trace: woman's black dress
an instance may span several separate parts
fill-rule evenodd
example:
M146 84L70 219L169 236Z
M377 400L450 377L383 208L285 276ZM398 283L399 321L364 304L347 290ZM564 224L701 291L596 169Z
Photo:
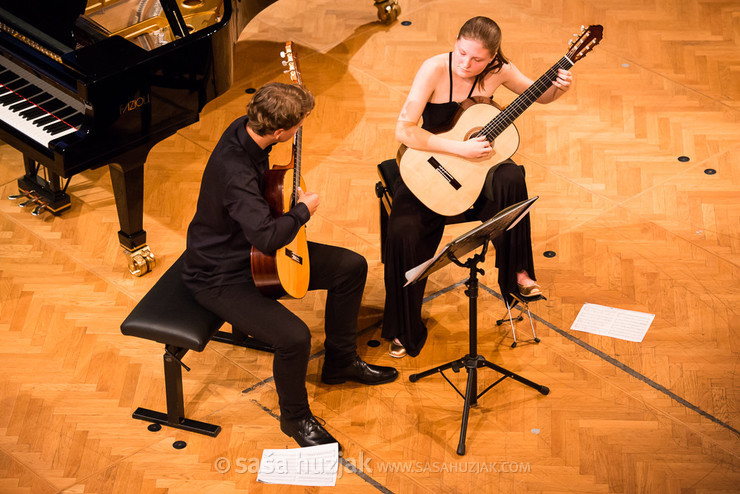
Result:
M385 244L385 279L386 295L382 335L386 339L398 338L410 356L418 355L426 340L427 330L421 316L421 310L426 282L426 278L404 289L406 271L429 259L435 254L441 240L447 218L432 211L420 202L400 179L395 185ZM530 220L528 214L517 226L496 238L492 242L496 251L496 266L498 270L498 283L502 294L511 302L510 292L517 293L517 272L525 269L531 278L535 279L531 242ZM505 160L488 177L482 193L467 216L485 221L503 209L528 198L523 167L510 160ZM452 82L450 82L450 102L439 104L427 103L422 116L423 122L422 127L426 130L449 126L459 108L459 103L452 101Z

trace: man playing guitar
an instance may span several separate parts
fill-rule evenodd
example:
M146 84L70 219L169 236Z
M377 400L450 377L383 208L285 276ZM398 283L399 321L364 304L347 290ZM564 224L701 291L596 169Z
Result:
M261 293L255 285L250 268L250 251L252 246L268 254L288 244L319 207L318 194L299 191L297 203L280 217L274 217L263 195L262 177L269 167L269 153L273 145L291 140L315 104L313 95L301 86L271 82L258 90L249 104L246 115L239 118L226 129L211 155L204 172L195 215L188 229L183 276L184 282L199 303L231 324L234 331L245 333L269 344L275 349L273 368L275 384L279 400L281 430L302 446L308 446L337 442L314 417L310 410L305 383L311 346L311 334L307 325L278 301ZM325 384L338 384L349 380L371 385L392 382L399 373L393 368L367 364L356 353L357 318L367 275L367 262L361 255L343 248L308 242L310 265L309 290L324 289L328 290L325 315L326 353L321 379Z

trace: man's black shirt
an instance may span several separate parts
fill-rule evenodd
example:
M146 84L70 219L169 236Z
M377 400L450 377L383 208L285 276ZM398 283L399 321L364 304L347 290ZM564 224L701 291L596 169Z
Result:
M264 253L270 253L287 244L294 238L300 227L310 219L310 213L305 204L299 203L288 212L277 218L273 218L262 191L262 176L269 167L269 154L271 146L262 150L246 131L247 116L243 116L232 123L223 134L211 155L204 171L196 212L187 232L187 247L184 257L183 280L191 291L196 292L203 289L243 282L251 280L250 253L252 245Z

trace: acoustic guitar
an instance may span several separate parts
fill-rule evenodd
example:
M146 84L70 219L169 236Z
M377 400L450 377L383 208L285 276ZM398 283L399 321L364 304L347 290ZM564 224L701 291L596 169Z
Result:
M469 98L462 103L450 129L444 129L439 135L445 138L462 141L484 135L492 144L493 152L486 158L470 160L453 154L415 150L402 145L399 149L397 157L402 179L414 195L431 210L446 216L455 216L469 209L480 195L489 170L512 156L519 147L519 134L512 122L550 88L559 68L569 69L595 47L602 40L603 29L601 25L593 25L583 29L578 39L570 42L570 51L565 55L506 108L502 109L487 98L479 97Z
M278 298L286 295L292 298L301 298L307 293L310 276L310 269L305 224L290 243L272 253L264 253L252 246L251 253L251 269L255 284L262 294L269 297ZM275 166L263 174L263 193L273 216L277 218L288 212L298 201L298 188L307 189L300 175L302 143L302 127L300 127L294 136L291 162L284 166ZM293 50L292 42L287 42L285 49L281 54L284 59L283 63L287 68L292 82L302 86L301 74L299 70L297 56Z

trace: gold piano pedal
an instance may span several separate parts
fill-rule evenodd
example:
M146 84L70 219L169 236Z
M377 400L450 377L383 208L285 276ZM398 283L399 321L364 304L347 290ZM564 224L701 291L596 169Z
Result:
M146 244L133 251L130 251L124 248L124 251L127 257L129 270L132 275L139 277L153 270L156 265L156 259Z
M21 193L7 196L9 200L27 199L25 201L17 204L20 208L25 208L33 206L32 215L36 216L40 215L43 211L49 209L49 204L44 199L33 192L26 191Z
M512 334L514 341L511 345L511 348L516 348L518 342L515 329L514 321L518 322L523 320L525 310L529 320L532 333L532 341L539 344L540 340L536 335L534 326L529 307L529 303L541 300L546 300L546 298L541 294L529 297L525 297L520 294L509 293L514 299L514 303L510 305L505 301L507 308L507 314L501 319L497 320L496 324L500 326L508 320L510 322ZM519 309L519 314L515 319L512 315L512 309Z
M62 190L54 190L48 186L49 182L28 179L24 178L19 179L19 193L7 196L9 200L17 200L26 199L25 201L17 203L20 208L25 208L33 206L31 215L36 216L47 210L54 215L58 215L71 207L71 201L68 195Z
M374 4L378 10L377 14L380 21L386 24L390 24L394 22L400 14L401 10L396 0L375 0Z

